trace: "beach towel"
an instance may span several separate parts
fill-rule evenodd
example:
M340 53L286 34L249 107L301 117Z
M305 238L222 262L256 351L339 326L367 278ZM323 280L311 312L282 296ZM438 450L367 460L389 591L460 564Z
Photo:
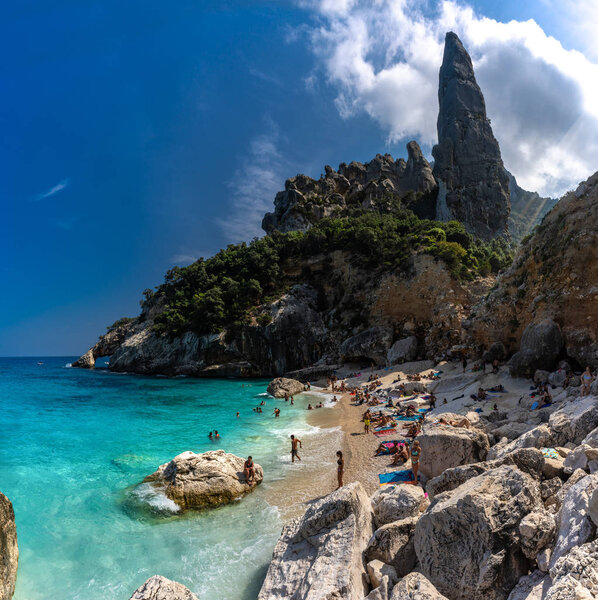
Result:
M532 411L536 409L537 409L539 404L538 402L535 402L531 405L530 410L532 410Z
M379 474L379 482L380 487L388 485L395 485L397 484L414 482L414 476L412 470L401 470L401 471Z
M482 410L484 410L480 408L476 408L475 411L477 413L482 413Z
M387 436L398 432L395 428L391 428L391 429L375 431L373 432L375 436L382 437Z
M396 420L401 421L418 421L420 417L416 415L414 416L409 417L407 416L398 416L397 415Z
M544 457L547 458L557 459L561 457L560 456L557 451L553 448L542 448L541 450Z
M419 408L418 411L420 413L426 413L431 410L433 410L430 408Z

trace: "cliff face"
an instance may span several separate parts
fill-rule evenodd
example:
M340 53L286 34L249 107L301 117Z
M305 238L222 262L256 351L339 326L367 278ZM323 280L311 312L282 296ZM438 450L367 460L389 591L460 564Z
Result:
M476 81L470 57L456 34L447 32L443 60L439 78L439 88L438 143L433 150L435 161L433 173L439 184L437 208L437 218L444 220L455 219L464 223L469 231L482 239L487 240L505 233L510 209L509 180L501 158L500 149L487 117L484 98Z
M459 323L469 316L470 307L492 286L493 278L466 284L457 283L442 263L429 256L415 256L405 271L372 273L355 267L350 254L336 251L332 256L318 255L296 273L298 281L308 279L311 284L297 283L277 301L258 308L260 316L268 315L268 325L260 325L256 320L250 325L228 328L218 334L199 336L190 332L174 339L154 332L152 315L125 326L121 331L108 333L85 356L110 356L110 370L148 374L187 375L205 377L242 377L277 376L316 364L323 366L345 360L385 362L394 343L409 338L415 340L410 352L412 357L440 358L452 345L462 343L465 339ZM367 343L354 340L367 331ZM344 354L342 348L349 339L350 354ZM92 366L82 363L74 366Z
M11 503L7 497L0 493L0 600L10 600L14 593L17 571L19 553L17 542L17 536L14 511Z
M518 243L540 223L544 217L555 205L558 201L558 199L542 197L536 192L530 192L523 189L519 186L516 179L511 173L507 172L509 179L509 188L511 203L511 213L509 218L508 227L511 239L514 243Z
M598 202L598 172L573 191L565 195L547 215L537 230L518 252L512 265L499 279L496 286L486 299L475 308L474 336L483 343L499 340L506 342L512 352L517 349L524 330L531 323L539 323L549 318L560 326L564 337L566 354L577 361L580 366L598 367L598 228L595 215Z
M342 162L337 172L329 166L325 166L325 174L318 181L301 174L285 181L285 190L278 193L274 201L275 211L264 216L262 227L267 234L275 231L286 232L296 230L303 231L324 217L341 215L350 207L370 208L375 209L385 206L393 199L405 199L406 205L423 218L434 218L436 184L430 165L424 157L419 146L414 140L407 145L408 160L401 159L395 160L390 154L378 155L368 163L351 162L348 166Z

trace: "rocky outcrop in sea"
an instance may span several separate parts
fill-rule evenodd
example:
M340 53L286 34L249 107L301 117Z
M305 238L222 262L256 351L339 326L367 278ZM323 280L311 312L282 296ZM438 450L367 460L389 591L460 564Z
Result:
M16 582L19 553L17 541L17 535L14 512L11 501L4 495L0 492L0 600L10 600L13 596Z

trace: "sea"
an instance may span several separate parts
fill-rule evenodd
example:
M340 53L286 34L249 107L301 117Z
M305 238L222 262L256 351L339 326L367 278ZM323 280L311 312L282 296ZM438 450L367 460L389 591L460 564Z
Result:
M70 368L75 357L39 357L31 358L0 358L0 490L14 503L20 554L15 600L127 600L148 577L159 574L184 584L202 599L245 600L256 599L285 517L271 499L287 484L315 467L327 467L329 458L304 456L303 463L291 464L289 438L291 432L302 438L306 448L320 431L307 423L307 402L314 403L314 396L297 396L294 406L267 396L267 380L231 380L154 377L112 373L102 358L94 371ZM251 455L265 470L265 481L255 492L228 506L202 511L183 511L142 479L182 451L202 452L221 448L243 457ZM209 440L209 431L219 430L220 441ZM251 410L265 400L261 415ZM274 406L282 409L279 419L273 416Z

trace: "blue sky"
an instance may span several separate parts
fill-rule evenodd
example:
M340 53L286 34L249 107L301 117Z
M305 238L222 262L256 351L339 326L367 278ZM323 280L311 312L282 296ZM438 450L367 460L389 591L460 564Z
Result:
M3 3L0 12L1 85L0 194L4 217L0 244L3 291L0 297L0 355L73 355L83 353L116 318L136 315L142 290L160 283L167 269L259 233L259 219L287 178L301 171L317 178L326 164L371 159L378 151L404 157L406 141L419 138L426 153L430 152L436 117L434 99L442 27L453 22L470 47L488 105L507 166L530 183L544 182L540 159L525 163L526 147L534 147L549 125L538 120L525 134L525 145L509 128L513 110L525 124L539 101L545 104L551 123L563 121L558 141L596 116L584 109L582 82L597 60L588 37L575 28L575 10L564 13L565 2L473 2L471 15L464 4L429 2L417 17L431 33L431 40L412 37L381 58L374 45L381 17L389 40L413 26L408 2L343 0L178 2L57 1L50 3L20 1ZM523 103L516 89L507 96L496 65L511 65L513 48L520 48L519 55L530 71L567 84L557 100L549 94ZM580 157L573 167L549 148L537 152L547 164L560 166L553 187L565 187L593 172L585 161L588 140L575 138ZM528 25L523 34L513 25L501 29L499 22L534 20L539 30L563 43L552 62L544 60L544 37ZM350 32L366 30L369 41L360 59ZM423 43L431 51L424 64L412 53ZM403 12L395 21L384 16L401 4ZM398 79L394 66L404 61L407 75ZM497 21L489 34L483 16ZM576 105L569 112L561 110L559 102ZM363 71L364 61L374 69L375 77ZM524 48L521 35L536 41ZM413 98L408 83L414 74ZM581 63L570 51L581 51ZM413 104L427 109L412 112Z

